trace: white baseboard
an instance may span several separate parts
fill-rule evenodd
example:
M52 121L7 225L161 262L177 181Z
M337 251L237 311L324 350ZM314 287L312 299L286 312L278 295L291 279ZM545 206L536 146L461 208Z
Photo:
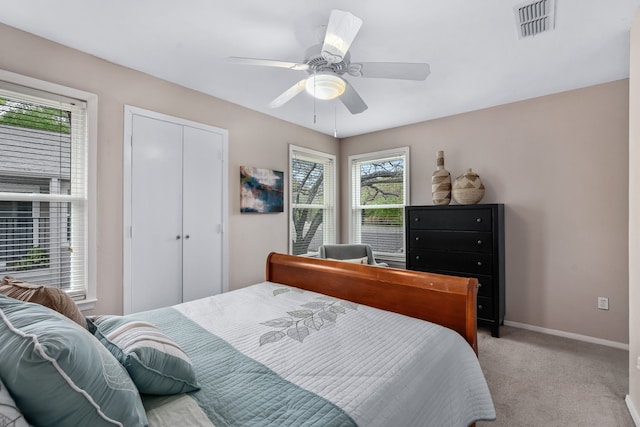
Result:
M634 406L629 395L626 395L625 400L626 403L629 411L634 422L636 426L636 427L640 427L640 416L638 412Z
M617 342L598 338L557 330L540 327L521 323L504 320L504 325L543 333L577 340L597 344L629 351L629 345L624 343Z

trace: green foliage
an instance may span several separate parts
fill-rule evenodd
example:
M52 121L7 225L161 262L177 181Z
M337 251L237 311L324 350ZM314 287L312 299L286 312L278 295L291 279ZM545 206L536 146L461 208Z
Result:
M403 209L397 208L387 208L385 209L366 209L363 213L363 223L390 226L401 226L403 223L403 219L404 213Z
M12 101L0 98L0 125L6 125L69 134L70 132L70 112L62 110L34 104Z
M21 271L30 270L38 268L47 268L49 265L49 258L46 250L40 248L36 245L27 251L26 258L23 258L15 263L13 266L17 271Z

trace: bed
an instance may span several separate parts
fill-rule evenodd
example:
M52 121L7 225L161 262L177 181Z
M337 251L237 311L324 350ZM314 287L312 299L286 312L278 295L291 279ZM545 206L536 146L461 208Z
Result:
M103 377L118 378L119 387L129 393L126 405L132 405L126 414L136 416L119 424L109 422L116 418L103 406L93 425L130 425L147 423L151 426L368 426L467 426L481 420L495 420L494 406L477 359L477 341L475 307L477 280L273 253L267 258L265 282L216 296L126 316L97 316L88 320L88 331L77 332L80 339L88 335L111 353L127 373L135 387L122 377L118 367ZM11 330L20 328L19 321L11 318L15 304L0 299L4 319ZM30 405L23 393L13 393L18 407L34 411L44 404ZM0 376L10 390L21 382L0 367ZM156 342L148 348L138 343L150 337ZM108 356L98 350L104 368ZM134 401L135 390L144 409ZM168 356L157 366L159 355ZM99 407L99 396L93 399Z

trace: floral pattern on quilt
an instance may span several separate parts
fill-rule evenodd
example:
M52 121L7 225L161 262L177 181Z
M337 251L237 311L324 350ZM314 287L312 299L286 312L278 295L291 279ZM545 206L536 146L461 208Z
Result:
M274 329L261 335L259 341L260 346L277 342L285 338L293 339L301 343L312 333L320 331L325 328L336 323L340 315L345 315L352 311L356 311L358 305L352 302L339 299L327 296L321 296L316 298L317 301L313 301L301 304L299 309L287 311L288 316L274 319L261 323L262 325L270 327ZM287 292L298 289L286 287L279 287L272 292L274 296Z

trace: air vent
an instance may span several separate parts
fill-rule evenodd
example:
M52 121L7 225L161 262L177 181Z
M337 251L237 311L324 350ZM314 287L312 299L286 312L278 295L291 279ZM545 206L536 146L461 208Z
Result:
M549 31L554 29L555 19L555 0L540 0L516 6L514 10L518 32L518 36L520 39L534 36L541 33Z

